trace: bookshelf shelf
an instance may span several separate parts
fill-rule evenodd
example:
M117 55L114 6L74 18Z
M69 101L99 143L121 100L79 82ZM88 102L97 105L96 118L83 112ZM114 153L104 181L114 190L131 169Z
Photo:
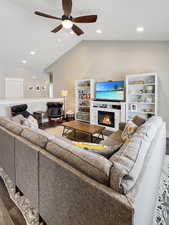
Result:
M158 115L158 78L156 73L147 73L145 74L127 75L126 78L126 121L132 119L135 115L139 115L147 119L152 116L154 115ZM145 111L149 109L149 112Z
M75 116L76 120L79 120L85 122L90 122L90 102L94 97L94 87L95 81L91 79L87 79L89 80L77 80L75 83L75 105L76 109Z

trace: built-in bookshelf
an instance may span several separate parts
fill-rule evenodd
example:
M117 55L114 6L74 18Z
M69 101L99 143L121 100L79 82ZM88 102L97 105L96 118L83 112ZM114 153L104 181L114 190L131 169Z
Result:
M94 95L95 81L91 79L87 80L77 80L75 83L75 101L76 109L75 116L76 120L78 120L86 122L90 122L90 100L93 99L94 99Z
M156 73L145 73L147 74L127 75L126 78L126 120L128 120L132 119L135 115L139 115L147 119L154 115L158 115L158 77Z

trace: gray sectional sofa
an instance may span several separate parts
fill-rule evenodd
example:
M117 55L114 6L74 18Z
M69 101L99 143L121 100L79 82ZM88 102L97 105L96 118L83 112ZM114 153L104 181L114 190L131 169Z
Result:
M78 148L72 145L72 142L62 137L52 137L43 131L24 127L6 118L0 117L0 165L6 172L15 184L31 202L33 207L37 208L44 221L49 225L147 225L151 225L155 205L156 195L158 189L161 169L165 152L166 131L165 124L160 117L153 117L138 128L136 132L129 141L126 141L119 150L108 159L98 154L92 153Z

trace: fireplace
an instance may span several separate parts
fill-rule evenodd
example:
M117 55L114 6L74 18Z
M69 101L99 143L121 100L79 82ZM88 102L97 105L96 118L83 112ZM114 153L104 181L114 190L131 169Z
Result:
M91 108L90 119L90 123L94 125L102 125L104 126L106 130L113 132L118 130L119 128L119 123L121 122L125 122L126 120L125 115L126 107L125 103L119 102L107 102L91 101Z
M114 112L98 111L98 124L103 125L105 126L114 128L115 126L115 114Z

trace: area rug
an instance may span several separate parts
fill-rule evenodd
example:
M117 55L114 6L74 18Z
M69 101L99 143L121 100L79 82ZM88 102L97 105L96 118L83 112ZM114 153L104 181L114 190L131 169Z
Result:
M63 126L56 126L58 127L54 127L45 129L45 131L51 134L55 135L62 136L63 130Z
M153 225L169 225L169 157L167 154L164 161L164 163L161 176L160 184L159 188L159 192L157 196L157 200L155 212L154 217Z

